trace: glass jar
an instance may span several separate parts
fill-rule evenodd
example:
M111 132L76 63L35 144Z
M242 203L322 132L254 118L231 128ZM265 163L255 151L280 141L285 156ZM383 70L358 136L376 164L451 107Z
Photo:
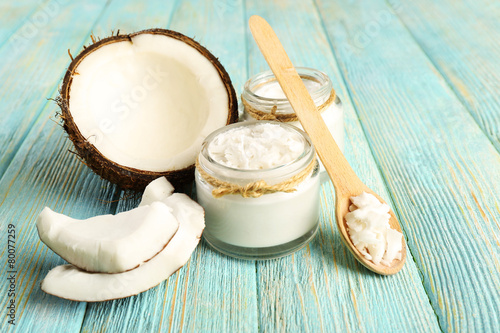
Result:
M232 168L219 163L212 158L207 147L220 134L239 127L252 126L261 122L243 122L224 127L210 134L205 140L198 158L195 178L198 202L205 208L206 227L203 235L206 241L215 249L230 256L246 259L271 259L289 254L305 246L314 236L318 228L320 207L319 192L319 166L312 143L306 133L291 125L275 122L267 122L298 134L303 141L304 151L295 159L290 162L270 168L253 170ZM245 196L240 193L214 197L214 190L219 184L213 180L242 187L262 181L269 186L284 184L294 179L299 179L294 186L294 190L288 193L284 192L267 193L257 197Z
M243 108L242 120L246 121L251 120L275 120L291 124L301 129L303 129L294 112L288 100L284 94L272 71L265 71L252 77L245 83L243 92L241 96ZM341 101L338 96L336 96L332 86L332 82L326 74L318 70L304 67L296 67L297 72L302 79L328 128L342 152L344 151L344 113ZM330 179L322 164L320 164L321 180L324 181Z

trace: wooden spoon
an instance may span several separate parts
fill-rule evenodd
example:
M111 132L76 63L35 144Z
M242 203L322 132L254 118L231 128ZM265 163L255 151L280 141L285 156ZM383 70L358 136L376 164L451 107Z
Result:
M406 245L403 238L402 256L400 260L395 259L390 266L376 265L371 261L366 259L357 249L352 242L349 236L346 223L344 218L351 203L349 198L365 192L375 195L382 203L386 203L382 198L366 186L357 176L348 163L331 135L306 88L286 53L278 38L270 26L262 17L252 16L249 21L250 29L261 51L283 90L303 127L310 137L319 156L333 183L336 194L336 205L335 203L337 225L343 241L359 262L372 271L384 275L396 274L403 267L406 257ZM390 227L401 232L400 224L391 209Z

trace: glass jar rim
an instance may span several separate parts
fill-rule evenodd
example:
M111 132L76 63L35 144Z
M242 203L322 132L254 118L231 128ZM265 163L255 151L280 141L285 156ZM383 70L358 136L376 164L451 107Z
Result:
M271 70L269 70L257 74L248 79L244 85L242 96L246 101L254 103L259 103L273 105L289 105L289 101L286 97L282 98L267 97L256 94L253 89L256 85L260 86L277 80L274 74ZM316 89L310 92L311 96L315 102L331 92L332 88L332 82L326 73L316 69L308 67L295 67L299 76L303 79L314 81L320 84Z
M208 173L217 178L219 177L221 172L225 175L225 178L230 178L235 182L239 179L243 178L245 180L271 178L275 175L281 178L289 178L307 166L315 156L315 151L310 138L304 131L292 125L275 121L246 121L225 126L213 132L207 136L202 144L201 150L199 156L199 164ZM236 128L243 127L254 126L266 123L283 127L300 135L304 142L304 151L298 157L291 161L281 165L265 169L242 169L230 167L218 162L212 158L208 152L208 146L219 134Z

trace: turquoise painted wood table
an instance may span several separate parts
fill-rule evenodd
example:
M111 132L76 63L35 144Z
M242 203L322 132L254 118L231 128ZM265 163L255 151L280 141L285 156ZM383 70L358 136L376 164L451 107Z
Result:
M185 0L117 1L20 0L0 3L0 157L1 309L1 332L326 332L500 332L500 2L492 0L435 1L329 0L268 1L260 0ZM99 303L73 302L45 294L40 288L41 281L50 269L65 262L39 241L35 225L37 215L45 205L76 218L123 211L138 205L138 198L97 177L70 152L72 146L59 125L53 100L69 62L68 49L75 55L90 42L90 34L103 37L118 29L125 33L155 27L170 28L194 37L218 56L230 75L238 94L248 77L268 68L248 30L247 19L257 13L270 21L295 64L319 69L329 74L345 108L346 158L363 181L391 204L401 223L408 246L407 264L397 275L385 277L372 273L355 261L341 241L334 222L334 195L330 182L321 187L320 231L307 247L285 258L268 261L241 261L214 252L202 241L187 264L159 286L131 298Z

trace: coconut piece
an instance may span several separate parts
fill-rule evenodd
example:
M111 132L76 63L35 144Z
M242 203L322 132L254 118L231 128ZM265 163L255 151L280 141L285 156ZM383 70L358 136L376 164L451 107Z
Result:
M157 285L174 273L186 263L199 242L202 233L205 226L203 208L184 194L174 194L167 199L173 209L173 213L179 221L179 227L175 235L163 250L150 260L137 268L130 271L115 274L89 273L81 270L71 265L58 266L51 270L43 281L41 287L44 292L63 298L77 301L96 302L128 297L147 290Z
M193 220L198 221L204 221L204 211L203 207L193 200L187 195L183 193L175 193L161 201L166 205L172 208L172 212L175 217L180 221L189 221Z
M161 201L172 195L174 188L168 180L164 177L160 177L147 185L142 196L141 203L140 201L139 207L143 206L148 205L156 201Z
M218 128L237 121L237 99L228 74L216 58L205 48L193 40L177 32L163 29L151 29L127 35L117 35L103 39L84 49L71 63L64 78L58 102L65 128L79 155L91 169L102 177L127 189L141 190L154 179L165 175L175 186L193 179L195 161L205 137Z
M401 259L402 239L403 235L399 232L393 229L388 229L386 234L387 242L387 249L382 260L381 261L384 265L389 266L391 262L395 259Z
M40 239L57 254L70 263L89 272L117 273L133 269L155 256L163 249L177 231L179 223L172 213L172 209L160 202L155 202L150 205L134 209L114 215L102 215L83 220L79 220L54 212L47 206L40 214L37 221L37 228Z

